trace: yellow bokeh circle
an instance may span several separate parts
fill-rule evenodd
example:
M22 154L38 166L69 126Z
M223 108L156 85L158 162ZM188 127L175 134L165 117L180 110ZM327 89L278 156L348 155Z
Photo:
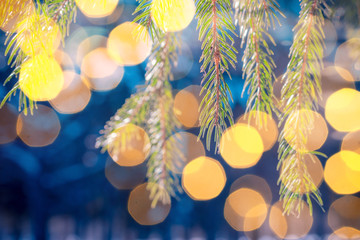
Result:
M111 58L120 65L125 65L129 66L136 65L141 63L150 55L152 44L150 37L147 31L143 26L136 23L130 22L126 22L121 24L115 28L111 31L108 39L107 46L108 53ZM139 31L144 33L143 37L138 37Z
M21 68L19 80L20 88L26 95L29 99L36 101L47 101L55 98L63 88L64 78L62 70L60 66L55 59L51 58L44 54L40 54L35 56L24 63Z
M236 168L248 168L254 166L260 159L263 153L264 149L263 142L261 137L257 130L253 127L246 124L235 124L235 125L227 129L224 133L221 138L220 145L220 151L221 155L224 159L231 167Z
M195 5L193 0L168 0L164 2L163 0L152 0L151 14L153 17L156 24L163 30L167 32L175 32L180 31L186 28L191 22L194 17L195 13Z
M326 103L325 110L325 114L327 121L331 124L333 128L339 131L348 132L360 130L360 92L353 89L348 88L344 88L332 94L328 99Z
M118 4L119 0L75 0L76 3L79 8L84 15L88 17L95 18L100 18L108 16L112 14L116 8Z
M142 128L132 124L127 124L117 129L114 133L114 140L109 144L108 151L109 154L114 161L121 166L135 166L140 164L144 162L148 156L150 152L150 140L148 134Z
M217 161L208 157L203 156L195 159L186 165L183 171L182 181L182 185L185 191L192 199L201 201L208 200L212 199L216 197L220 194L224 187L226 182L226 175L224 170L220 163Z

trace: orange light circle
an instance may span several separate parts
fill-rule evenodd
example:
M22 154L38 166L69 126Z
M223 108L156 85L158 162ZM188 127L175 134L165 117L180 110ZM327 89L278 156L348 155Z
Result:
M348 133L343 139L342 143L341 148L342 151L346 151L345 150L354 152L360 154L360 130L357 131Z
M17 135L16 130L16 124L18 116L17 112L15 107L9 104L5 104L1 109L0 107L0 144L4 144L9 143L16 139Z
M111 15L117 7L119 0L75 0L76 4L84 15L91 18L102 18Z

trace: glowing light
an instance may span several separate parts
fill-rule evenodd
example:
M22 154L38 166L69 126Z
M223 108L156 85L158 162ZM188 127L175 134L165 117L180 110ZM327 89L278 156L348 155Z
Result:
M304 202L304 206L299 216L291 215L287 216L282 214L283 212L282 202L276 202L271 208L269 218L269 224L271 229L279 238L284 239L284 238L289 239L298 239L303 237L307 235L311 228L313 223L313 218L310 214L310 212L308 207Z
M199 108L201 101L200 92L202 87L198 86L192 85L177 93L174 100L174 105L173 109L176 117L184 126L190 128L199 126Z
M360 128L360 93L353 89L345 88L336 92L329 97L326 103L325 111L325 115L327 120L332 126L334 128L339 131L349 132L359 130Z
M251 189L259 193L264 199L267 204L270 204L272 200L272 193L270 188L267 182L262 178L255 175L246 175L244 176L239 178L231 184L230 193L234 192L239 189L242 188L246 188Z
M224 211L224 216L227 221L235 230L240 231L252 231L261 227L265 220L267 215L268 208L266 203L264 199L261 194L251 189L247 188L241 188L230 194L226 201Z
M342 239L352 240L356 240L360 239L360 231L357 229L356 229L349 227L342 227L342 228L335 230L333 234L329 236L328 240L339 240L339 238Z
M63 88L56 98L50 100L50 104L59 112L65 114L72 114L80 112L86 107L90 100L91 96L91 92L84 82L82 81L81 77L73 72L69 71L64 71L64 78L66 87Z
M82 62L86 55L90 53L92 51L98 48L101 48L106 47L107 41L108 39L105 37L101 35L93 35L89 37L88 38L87 35L80 38L86 38L79 43L81 44L78 44L76 54L76 63L81 66L82 64ZM86 33L87 32L83 33L81 33L85 35Z
M321 115L315 112L310 110L305 110L303 109L299 111L296 111L289 116L285 124L284 129L284 135L286 140L289 144L291 146L299 151L306 152L313 151L319 149L325 142L327 138L328 134L328 130L327 125L325 121ZM304 122L308 122L307 126L308 130L303 133L303 137L307 143L303 146L299 146L298 141L296 134L302 131L300 126L298 123L299 121ZM311 123L308 119L308 116L315 121Z
M360 176L359 172L355 171L348 166L349 162L351 164L355 153L348 151L342 151L337 153L328 159L326 163L324 173L324 177L326 182L333 191L339 194L354 194L360 190ZM355 156L358 158L358 155Z
M238 123L249 124L257 130L261 137L264 145L264 151L270 150L273 146L277 140L279 132L278 129L277 125L273 118L269 115L263 112L259 111L255 112L244 115L243 115L239 118ZM261 119L262 121L262 127L259 127L259 124L257 124L256 119ZM252 116L256 116L256 118L252 117L249 122L249 115L250 114L255 114Z
M108 25L117 22L120 18L123 12L124 8L124 4L120 4L122 3L119 1L120 3L111 14L103 18L89 18L88 21L93 24L96 25Z
M109 57L105 48L97 48L86 55L83 60L81 67L81 70L87 77L92 78L103 78L111 75L115 72L117 68L117 64Z
M339 46L337 49L334 62L336 66L341 67L349 71L352 75L356 76L358 73L356 68L359 63L358 59L358 55L356 50L357 46L359 46L360 42L360 38L352 38L347 41Z
M256 129L252 127L245 124L236 124L225 131L221 138L220 145L220 152L225 161L233 168L246 168L254 166L258 162L262 155L264 149L262 140L260 135Z
M100 18L108 16L112 14L116 8L118 4L119 0L75 0L76 4L84 15L91 18Z
M219 162L213 159L206 157L200 157L195 159L186 165L183 171L182 181L182 185L185 191L192 199L201 201L202 200L209 200L214 198L218 196L223 189L225 185L226 181L226 176L225 172L223 168Z
M64 77L61 68L57 62L53 58L49 58L48 56L42 54L31 58L22 65L20 72L19 82L21 90L31 99L35 101L46 101L50 100L54 98L58 95L62 88L64 83Z
M358 221L360 218L360 198L353 196L344 196L334 201L330 207L328 214L328 224L337 236L346 239L359 239L353 236L359 236L360 231L360 222Z
M142 184L135 188L130 194L128 202L128 211L135 221L142 225L155 225L160 223L164 221L168 215L171 207L171 204L164 205L161 201L158 202L155 208L151 207L150 193L147 189L147 184Z
M34 147L41 147L49 145L53 143L57 137L60 131L61 126L58 117L54 111L50 108L43 105L38 104L36 109L34 109L34 115L26 115L23 113L19 115L17 122L17 133L23 142L29 146Z
M165 4L160 0L152 1L151 13L154 18L154 20L159 27L163 30L169 32L175 32L180 31L186 28L191 22L194 17L195 13L195 5L193 0L184 0L180 1L176 0L170 0Z
M0 144L4 144L9 143L16 139L17 135L16 130L16 124L18 115L16 109L16 108L9 104L5 104L1 109L0 107Z
M19 34L17 41L20 43L20 47L27 55L34 56L38 54L53 54L58 47L60 43L61 38L59 29L56 23L52 19L43 15L33 14L21 21L17 30Z
M135 188L139 184L143 183L146 177L146 164L144 163L134 167L124 167L120 166L111 159L106 160L105 175L107 179L116 189L123 190L127 190Z
M110 57L116 62L120 65L125 65L129 66L136 65L141 63L150 55L152 44L152 42L146 29L142 26L132 22L125 22L112 30L109 36L107 45L107 49ZM142 38L137 37L137 32L145 32L144 37Z
M131 124L126 124L118 129L113 133L115 138L108 148L108 152L111 157L115 162L121 166L127 166L127 167L139 165L145 161L150 152L150 141L148 136L146 132L141 128L135 125Z
M1 11L6 14L0 16L0 29L6 32L14 32L16 29L17 24L23 20L26 16L33 14L34 9L34 5L32 0L27 0L7 1L1 0L0 3L0 9L4 9Z
M171 136L167 141L172 141L176 142L176 145L179 149L180 154L174 156L173 162L178 164L174 170L174 172L178 173L182 173L183 169L184 168L186 164L195 159L202 156L205 156L205 150L203 145L202 142L197 140L197 136L193 134L186 132L180 132Z
M344 138L342 142L341 150L343 150L352 151L357 153L360 154L360 129L359 131L351 132L347 134Z
M58 50L54 53L54 57L55 59L61 67L63 71L74 71L75 67L74 68L74 64L71 58L66 52L59 50Z

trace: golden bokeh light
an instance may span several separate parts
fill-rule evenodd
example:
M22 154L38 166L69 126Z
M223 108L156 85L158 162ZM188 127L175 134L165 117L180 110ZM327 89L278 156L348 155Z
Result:
M108 55L106 48L97 48L89 53L85 56L82 62L81 69L82 73L86 75L89 78L104 78L109 76L113 74L116 70L118 66L117 65Z
M195 4L193 0L184 0L180 1L176 0L169 0L165 3L161 0L152 0L151 13L153 17L155 22L160 28L166 32L175 32L180 31L186 28L191 22L195 15Z
M268 206L265 201L262 195L256 191L252 189L246 188L240 188L230 194L226 200L224 210L224 216L227 221L231 227L238 231L252 231L261 227L265 220L267 215L268 210Z
M61 50L57 50L54 54L54 57L55 59L61 67L63 71L74 71L75 69L74 63L69 54Z
M119 0L75 0L76 4L84 15L91 18L102 18L111 15L117 7Z
M302 152L307 152L316 150L322 147L326 140L328 135L328 128L326 123L323 117L318 113L311 110L301 109L303 110L296 111L290 114L285 123L284 128L284 136L289 145L295 149ZM301 125L296 123L301 122L308 122L307 127L307 131L303 133L303 137L306 142L304 146L299 145L298 141L297 134L303 130L300 129ZM309 119L313 119L312 123L307 120L309 115Z
M50 108L43 105L38 104L36 109L34 109L33 115L25 115L24 112L20 114L17 120L17 133L20 138L23 142L29 146L34 147L43 147L49 145L53 143L57 137L60 131L60 122L56 113Z
M344 196L334 201L330 207L328 214L328 223L331 228L334 232L335 235L341 238L348 239L359 239L354 237L359 236L360 230L360 198L353 196Z
M81 77L75 73L71 71L64 71L64 78L65 82L64 87L60 92L54 99L50 100L50 104L54 107L54 109L60 113L67 114L72 114L80 112L86 107L90 100L91 96L91 91L83 81Z
M4 144L9 143L15 140L17 136L16 129L16 125L18 116L17 111L15 107L9 104L5 104L1 109L0 107L0 144Z
M348 132L360 130L360 92L353 89L348 88L344 88L332 94L328 99L326 103L325 111L325 115L327 120L331 125L335 129L339 131Z
M147 188L147 183L140 185L131 191L128 202L128 210L130 214L136 222L142 225L155 225L160 223L165 220L169 213L171 208L171 204L163 204L160 200L157 204L155 208L151 207L152 202L150 199L150 192Z
M80 42L77 47L76 54L76 62L80 67L82 64L82 62L86 55L90 53L92 51L98 48L102 48L106 47L107 42L107 38L101 35L93 35L89 37L87 37L87 33L85 32L83 37L81 38Z
M360 154L360 130L357 131L348 133L343 139L341 147L342 152L343 151L351 151Z
M360 171L355 171L348 166L353 162L354 157L355 155L355 159L358 158L358 154L348 151L342 151L335 154L328 159L325 166L324 173L324 178L326 182L331 189L338 194L353 194L360 191Z
M138 165L144 162L148 156L150 152L150 142L148 134L141 127L131 124L127 124L117 129L113 134L114 138L111 144L109 144L108 151L109 154L114 161L121 166L129 167Z
M232 193L241 188L246 188L251 189L259 193L264 199L267 204L270 204L272 200L272 193L270 188L266 180L258 176L254 175L246 175L239 178L233 182L230 189L230 193Z
M357 50L357 46L359 46L360 42L360 38L352 38L341 44L337 49L334 62L336 66L341 67L349 71L353 76L357 76L358 74L357 67L359 64L359 55ZM359 79L354 79L357 80Z
M236 168L248 168L254 166L260 159L262 155L264 150L262 138L256 129L246 124L239 124L239 123L227 129L224 133L221 138L220 145L220 151L221 155L224 159L231 167Z
M6 32L14 32L16 29L17 24L23 20L23 19L32 14L33 14L34 10L34 4L32 0L27 0L7 1L1 0L0 3L0 8L5 14L1 16L0 17L0 29Z
M152 44L152 42L149 35L142 25L137 24L133 22L126 22L121 24L115 28L110 32L107 44L107 49L110 57L116 62L120 65L124 65L129 66L136 65L141 63L150 55ZM139 38L136 34L140 32L145 32L144 37Z
M50 58L45 54L41 54L31 58L22 65L20 72L19 82L20 88L26 95L29 98L35 101L47 101L52 99L56 97L62 89L64 82L64 78L63 73L61 68L54 58Z
M120 5L117 6L113 12L109 15L105 17L101 18L88 18L88 21L94 25L107 25L112 24L118 22L118 21L122 15L122 14L124 10L124 4L120 4L122 3L119 1Z
M176 154L173 159L173 162L178 164L174 170L174 172L178 173L182 173L183 169L184 168L186 164L195 159L202 156L205 156L205 150L204 146L202 142L197 140L197 136L193 134L186 132L178 132L170 137L167 141L171 141L175 142L180 154Z
M199 107L202 99L200 96L201 86L192 85L178 92L175 97L173 110L176 117L181 123L184 126L188 128L197 127L199 126Z
M212 199L216 197L220 194L224 187L226 182L226 175L224 170L221 164L217 161L208 157L201 156L195 159L188 163L185 167L183 171L182 180L182 186L185 191L192 199L200 201L208 200Z
M114 73L110 76L102 78L93 78L83 77L83 80L90 89L94 91L108 91L113 89L117 87L120 83L124 75L124 68L122 67L118 67Z
M319 105L325 108L327 99L335 92L344 88L350 88L355 89L355 85L354 80L350 72L347 70L341 67L335 66L330 66L324 68L321 72L322 92L321 99L319 99Z
M126 167L120 166L116 163L110 158L106 160L105 172L105 176L112 186L119 190L129 190L134 188L138 185L144 182L146 177L146 163L141 164L133 167Z
M271 149L276 142L278 137L279 132L278 129L277 125L274 119L268 114L264 112L258 111L259 112L254 112L242 115L237 122L240 123L244 124L248 124L253 127L256 128L261 137L263 141L264 147L264 151L267 151ZM256 121L261 120L261 125ZM252 116L249 122L249 117L251 114Z
M276 202L271 208L269 218L269 224L271 229L275 235L282 239L298 239L306 236L309 232L312 226L313 222L313 218L310 214L310 211L308 207L304 202L303 206L304 206L299 215L283 215L283 202Z
M33 14L21 21L17 30L18 34L17 40L20 44L20 48L24 51L25 54L32 56L39 54L45 54L52 55L59 46L61 38L60 31L58 26L52 19L47 17L44 15Z
M359 240L360 238L360 231L357 229L349 227L341 227L341 228L336 230L329 236L328 240Z

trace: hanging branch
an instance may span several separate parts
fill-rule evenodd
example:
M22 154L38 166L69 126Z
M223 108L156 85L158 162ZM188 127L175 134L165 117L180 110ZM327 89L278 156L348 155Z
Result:
M269 27L275 27L276 23L280 24L277 14L284 16L280 11L278 3L272 0L234 0L235 16L235 23L239 25L240 29L240 36L242 39L241 47L246 44L243 57L243 73L246 78L243 92L248 89L249 96L247 104L246 113L250 112L249 121L255 116L257 125L261 127L266 119L261 119L260 111L272 115L272 111L276 109L273 98L273 83L276 77L273 71L276 66L272 58L273 52L270 48L266 39L276 46L274 39L268 32ZM256 116L251 115L256 114Z
M322 28L324 21L323 11L326 6L324 0L302 0L301 5L300 20L294 29L295 33L294 41L290 51L290 61L288 65L287 70L283 77L284 84L282 90L282 118L289 127L282 130L279 139L280 144L278 152L279 156L279 162L278 169L281 169L279 180L281 184L280 191L280 197L284 203L284 211L288 214L295 211L299 214L303 206L301 200L305 197L312 213L312 205L311 196L321 207L323 203L319 192L310 176L304 161L305 156L310 154L321 154L316 152L310 152L306 151L306 146L307 138L313 128L314 116L310 112L306 114L300 113L300 110L316 110L318 100L321 94L320 70L324 67L322 62L324 43L324 34Z
M35 11L33 5L28 2L23 4L10 2L14 0L7 0L1 4L3 4L9 8L3 8L2 10L12 11L11 7L18 7L19 16L13 32L7 32L7 37L5 44L7 45L5 55L9 55L8 60L8 64L14 69L13 71L4 82L4 85L10 81L14 77L19 75L22 66L31 56L29 56L38 54L34 52L29 55L24 52L20 47L26 39L25 35L36 35L36 27L34 27L33 19L36 19L38 15L42 14L51 19L58 25L61 34L63 38L68 35L71 22L75 20L76 14L76 6L74 0L66 0L62 1L58 0L47 0L42 4L38 1L34 2ZM32 113L36 103L25 95L20 88L19 82L16 82L11 90L6 95L0 105L0 109L12 95L16 95L17 90L19 90L19 111L24 108L24 113L27 114L27 109L29 106L31 114ZM44 51L48 47L45 43L46 39L40 39L41 43L41 47ZM47 21L46 26L42 26L46 31L51 27ZM9 20L5 17L4 24ZM10 14L2 16L11 16Z
M228 33L235 35L235 27L231 19L231 13L232 13L230 0L196 0L196 18L198 19L199 39L202 43L202 48L203 52L200 61L202 64L201 70L204 74L202 82L203 88L200 94L205 94L200 106L200 130L199 137L204 137L206 134L206 145L209 150L213 132L215 131L214 137L216 145L216 151L219 151L219 144L222 133L227 128L228 124L233 124L233 117L232 110L229 103L229 97L232 101L231 93L222 73L226 72L230 78L229 65L235 68L237 50L233 46L233 39Z
M133 14L139 14L135 17L134 22L136 22L144 27L143 29L146 29L150 35L152 39L158 38L161 32L154 22L153 18L151 15L151 10L152 0L135 0L140 3L139 4L135 10ZM139 37L144 38L144 36L145 32L139 32Z

